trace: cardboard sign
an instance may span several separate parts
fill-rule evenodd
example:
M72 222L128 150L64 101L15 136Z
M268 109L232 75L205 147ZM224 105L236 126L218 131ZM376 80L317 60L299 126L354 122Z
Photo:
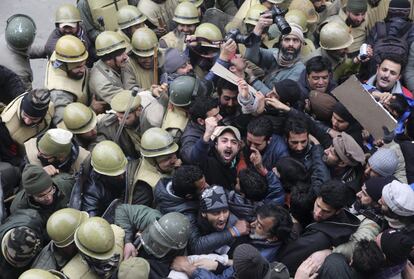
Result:
M381 104L377 102L371 94L364 89L358 80L354 75L332 91L333 95L344 105L353 116L375 139L379 139L383 138L384 134L382 127L385 126L391 131L395 129L397 122L392 116Z
M215 63L211 69L212 72L218 76L236 85L237 87L237 82L240 78L219 63ZM258 91L251 86L249 85L248 84L249 92L255 96L255 95L257 92Z

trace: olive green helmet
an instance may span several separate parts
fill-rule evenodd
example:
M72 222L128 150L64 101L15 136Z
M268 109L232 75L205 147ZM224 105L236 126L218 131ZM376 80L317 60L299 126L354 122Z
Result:
M284 2L286 0L265 0L267 1L274 4L280 4Z
M198 8L203 4L203 0L179 0L179 3L187 2L191 2L192 3Z
M189 2L182 2L175 8L173 20L177 23L182 24L190 25L194 24L198 24L200 22L199 18L199 14L197 8L193 3Z
M213 43L211 43L202 41L200 46L219 48L219 44L223 39L222 33L221 32L219 28L215 25L211 23L201 23L196 29L194 34L196 37L203 38L208 40Z
M141 139L141 147L140 151L142 156L148 158L161 156L171 154L177 152L178 146L174 141L172 137L169 133L162 129L157 127L153 127L144 132Z
M55 48L56 59L62 62L69 63L76 63L84 61L88 58L88 53L84 44L80 39L72 35L65 35L58 39Z
M71 152L73 144L72 143L73 134L69 131L59 128L54 128L48 130L40 139L37 144L37 148L43 155L48 156L58 157L60 156L64 157L68 156Z
M131 41L132 48L132 52L138 56L145 57L149 57L153 55L154 55L154 49L157 45L158 43L158 39L156 35L152 30L147 27L143 27L136 30L133 35Z
M42 269L29 269L23 273L17 278L22 279L59 279L59 277L54 275L50 272Z
M325 24L322 28L320 32L320 45L322 49L329 50L337 50L346 48L350 46L353 42L353 37L350 32L350 28L343 22L337 21L332 21Z
M114 231L109 223L104 219L100 217L91 217L80 225L76 231L74 237L76 245L80 252L88 256L98 260L107 260L113 256L116 248Z
M48 234L50 238L56 246L61 248L66 247L73 243L74 239L74 234L76 230L83 222L87 220L89 216L86 212L71 208L63 208L53 213L48 219L46 228Z
M27 50L32 44L35 38L36 32L36 27L35 23L32 18L26 15L22 14L16 14L7 19L7 23L5 31L5 36L7 44L12 48L18 50Z
M308 31L307 22L307 18L303 11L299 10L295 9L297 10L290 10L286 13L285 17L286 21L290 24L292 23L297 25L301 27L303 31L303 33L306 33Z
M307 0L293 0L290 5L289 7L289 11L292 10L300 10L306 15L307 21L308 24L317 23L319 20L319 15L316 11L311 1Z
M179 76L170 83L169 90L169 100L174 106L182 107L190 105L192 97L197 95L197 92L199 87L199 83L197 79L191 76Z
M74 134L81 134L86 133L90 131L95 128L97 124L97 120L96 113L89 107L79 102L75 102L70 104L65 107L63 115L63 121L57 125L59 127L68 130Z
M181 213L175 212L170 212L161 217L158 221L154 221L147 229L145 229L142 235L142 243L145 250L156 257L161 258L167 254L171 249L176 250L184 249L186 247L190 232L190 223L187 217Z
M251 6L247 13L247 14L244 21L247 24L256 25L260 17L260 14L266 11L267 11L267 9L264 5L258 4L257 5Z
M116 94L112 99L110 105L111 105L111 109L119 113L124 113L128 108L129 102L131 102L129 109L129 112L132 112L136 110L141 104L141 97L137 94L132 100L132 94L131 90L122 90L122 91Z
M120 29L125 29L134 25L136 25L144 22L148 19L147 18L143 13L142 14L136 6L128 5L127 5L120 8L117 13L117 19L118 25Z
M127 44L120 34L116 32L112 31L104 31L98 35L95 42L95 46L97 54L100 57L118 50L127 48Z
M127 159L122 150L115 142L107 140L100 142L93 148L91 158L91 164L94 170L98 173L108 176L117 176L123 174L125 171L127 163Z
M83 21L81 19L79 10L72 4L64 4L60 6L59 6L55 14L55 22L56 24L63 23L74 23Z

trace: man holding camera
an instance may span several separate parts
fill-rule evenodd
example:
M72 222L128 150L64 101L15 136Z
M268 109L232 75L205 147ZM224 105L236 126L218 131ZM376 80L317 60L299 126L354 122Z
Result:
M300 60L300 54L304 39L303 32L300 26L293 24L290 25L291 31L287 34L280 36L280 49L273 48L269 49L260 48L261 35L274 21L272 14L273 13L267 12L261 15L258 22L253 30L252 37L252 42L251 46L247 47L245 57L260 67L268 73L263 80L263 82L259 80L250 80L250 82L255 88L265 94L271 91L271 85L275 82L286 79L290 79L295 81L299 80L301 73L305 68L304 64ZM280 23L281 19L278 18L277 22ZM278 14L274 17L277 18Z

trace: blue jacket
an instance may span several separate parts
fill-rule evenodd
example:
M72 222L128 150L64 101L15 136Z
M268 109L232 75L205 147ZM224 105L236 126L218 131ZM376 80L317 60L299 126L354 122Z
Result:
M288 148L283 137L279 136L280 135L273 134L271 138L270 142L262 155L262 159L264 167L269 170L272 170L278 160L284 157L288 157L289 155Z

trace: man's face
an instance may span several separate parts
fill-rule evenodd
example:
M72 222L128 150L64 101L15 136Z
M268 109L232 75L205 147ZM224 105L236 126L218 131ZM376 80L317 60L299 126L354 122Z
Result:
M331 118L331 120L332 128L337 131L340 132L345 131L349 126L349 122L346 121L337 114L334 111Z
M388 91L392 89L397 81L400 79L401 65L394 62L386 59L377 67L376 79L376 83L375 86L382 91Z
M159 169L162 173L170 173L177 167L178 167L177 163L178 159L175 153L171 154L165 155L164 156L160 156L155 158Z
M21 113L21 119L24 125L29 127L33 127L37 125L42 121L43 117L34 117L30 116L27 114L22 110Z
M232 132L225 132L217 138L216 149L218 153L221 158L225 163L231 163L238 153L240 148L240 143Z
M147 57L145 57L137 56L137 62L142 68L146 70L150 70L153 69L153 56Z
M54 195L56 191L56 187L52 185L51 186L42 192L38 194L32 196L35 201L40 204L45 206L50 205L53 203L54 199Z
M206 118L211 117L215 117L217 121L217 122L221 121L223 117L220 114L220 109L221 108L218 107L214 108L207 112L206 117Z
M288 144L290 151L296 154L302 154L306 149L308 145L308 132L297 134L290 132L289 131L289 135L287 139Z
M357 199L359 200L362 205L368 206L372 204L373 202L372 198L367 193L365 184L361 187L361 191L359 191L356 195Z
M67 72L68 77L72 78L70 79L78 80L82 79L86 72L86 60L79 65L73 68Z
M192 72L193 71L193 67L190 62L191 61L187 61L186 63L179 67L176 71L177 74L182 75L186 75Z
M268 140L264 139L267 137L263 136L256 136L248 132L247 135L247 145L250 149L251 147L255 148L261 152L265 149L270 139Z
M313 70L308 76L307 74L307 78L310 88L313 90L315 90L321 93L327 93L327 89L329 82L329 74L328 70L324 70L326 71L317 72L313 72Z
M227 209L223 209L223 210L205 213L202 213L202 216L207 219L208 223L217 231L223 231L226 227L227 222L229 217L229 210Z
M380 175L372 169L369 163L367 163L365 167L364 174L364 176L366 179L372 177L379 177Z
M281 46L282 55L286 60L291 61L297 58L299 54L301 49L302 43L299 39L299 38L293 35L287 35L282 39Z
M239 54L235 54L230 60L230 65L231 63L230 70L234 67L234 71L238 71L240 72L245 70L246 66L246 62L244 58Z
M219 99L220 105L220 111L225 115L232 115L236 113L239 106L237 99L238 92L233 91L228 89L222 89L222 94Z
M63 35L72 35L76 36L77 33L79 29L79 24L76 24L76 27L71 27L73 26L66 25L62 27L59 27L59 32Z
M348 22L349 21L351 23L352 27L357 27L361 25L364 21L365 20L366 12L355 13L347 11Z
M194 183L197 189L197 191L198 195L202 195L200 194L207 188L208 184L207 185L204 175L203 177L195 182Z
M318 13L320 13L326 9L326 1L324 0L313 0L312 2L315 9Z
M120 69L126 66L129 58L125 50L123 53L115 57L113 60L114 67Z
M330 147L324 150L324 153L322 159L326 165L331 166L333 167L338 165L340 161L340 160L338 156L335 151L334 147L331 145Z
M337 214L338 211L324 202L321 197L319 197L315 200L313 214L314 221L319 222L324 221L330 218L336 214Z
M181 33L185 35L193 35L197 26L196 24L182 24L178 23L177 28L177 30Z
M77 136L84 140L88 142L91 142L95 140L97 136L97 129L96 127L91 130L85 133L79 134Z
M250 224L251 228L250 237L252 239L258 239L265 240L270 238L270 231L276 221L275 219L271 217L267 217L263 218L259 215L257 215L257 219L253 222Z
M327 51L331 57L332 56L334 59L339 60L345 58L348 52L348 48L342 48L344 49L332 50L327 50Z
M126 117L125 123L125 127L130 128L134 128L139 122L139 118L141 114L142 110L142 108L140 105L136 110L129 113ZM118 119L119 123L121 123L124 115L124 112L116 112L116 115Z

